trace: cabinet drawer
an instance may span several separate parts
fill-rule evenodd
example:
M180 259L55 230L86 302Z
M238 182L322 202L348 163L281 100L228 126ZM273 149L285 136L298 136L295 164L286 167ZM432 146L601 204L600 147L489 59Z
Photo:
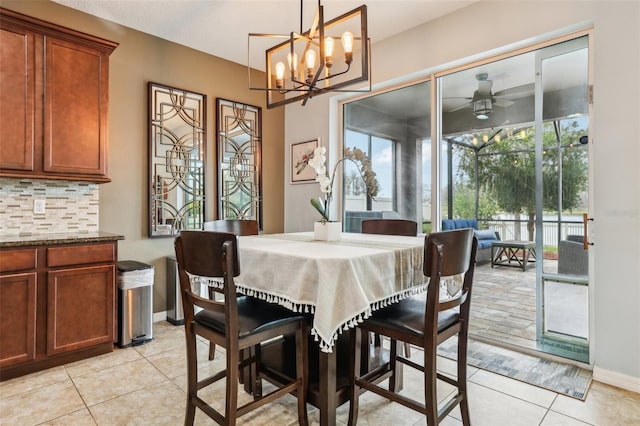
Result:
M51 267L68 266L104 262L110 262L115 261L115 245L112 243L104 244L82 245L69 246L51 247L47 248L47 266Z
M11 272L27 270L36 270L36 261L37 257L35 248L29 248L27 249L20 249L4 250L0 251L0 273L7 272Z

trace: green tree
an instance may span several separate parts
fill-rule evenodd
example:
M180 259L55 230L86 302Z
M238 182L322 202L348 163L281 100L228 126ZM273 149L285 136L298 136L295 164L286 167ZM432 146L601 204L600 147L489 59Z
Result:
M481 205L483 197L489 197L494 201L500 211L514 215L516 222L516 238L521 238L519 234L521 215L526 216L529 241L534 239L535 207L535 143L533 129L529 128L511 135L500 132L502 136L498 142L495 138L476 148L472 143L470 149L460 149L456 191L465 194L459 190L460 186L471 186L475 184L476 154L478 174L477 178ZM558 208L558 184L560 172L562 176L562 211L571 210L579 206L580 196L587 188L587 147L580 144L578 139L586 133L586 129L575 120L566 120L561 122L550 122L545 124L543 134L543 209L556 212ZM560 158L563 164L560 168Z
M457 187L453 199L453 210L458 218L471 218L476 217L476 204L475 185L464 184ZM491 218L498 212L499 207L492 197L485 194L483 190L480 190L479 201L478 218Z

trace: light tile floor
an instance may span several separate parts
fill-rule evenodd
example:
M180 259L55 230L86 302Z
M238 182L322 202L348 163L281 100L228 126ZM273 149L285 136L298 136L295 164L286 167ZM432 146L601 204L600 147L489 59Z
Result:
M184 421L186 370L183 327L175 327L165 322L155 324L153 342L134 348L118 349L111 353L0 383L0 425L181 425ZM473 425L544 425L640 425L640 395L598 383L593 384L584 402L482 370L471 368L469 372L470 413ZM410 426L427 424L419 414L367 392L361 399L358 425L378 425ZM297 425L295 398L288 397L279 403L268 405L241 418L241 425ZM404 393L418 396L422 391L422 378L409 369L405 369ZM224 351L214 361L202 363L203 374L223 367ZM220 406L224 392L221 385L206 394L212 404ZM456 364L447 359L439 358L440 370L452 375ZM458 408L445 420L444 425L461 425L460 414ZM338 409L338 424L347 424L348 407L347 403ZM214 424L209 418L197 410L196 425ZM199 358L206 360L208 347L203 341L199 343ZM438 387L441 399L454 389L445 383ZM319 418L317 410L310 406L309 414L312 424L318 424ZM250 397L241 391L240 400L245 401ZM420 351L414 349L414 356L421 357Z

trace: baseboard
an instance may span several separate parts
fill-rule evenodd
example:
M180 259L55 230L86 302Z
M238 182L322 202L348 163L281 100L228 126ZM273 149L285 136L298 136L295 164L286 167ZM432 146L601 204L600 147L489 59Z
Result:
M167 317L167 311L160 311L162 312L157 312L153 313L153 322L155 322L166 321Z
M593 370L593 380L614 386L634 392L640 393L640 378L627 375L617 372L608 370L595 366Z

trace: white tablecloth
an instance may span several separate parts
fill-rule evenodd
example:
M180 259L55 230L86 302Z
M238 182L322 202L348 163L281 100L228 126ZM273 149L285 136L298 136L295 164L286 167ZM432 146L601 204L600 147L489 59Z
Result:
M354 326L382 306L425 291L426 287L422 269L424 237L412 237L343 233L339 242L314 241L312 232L238 237L238 247L241 273L236 279L236 285L239 292L281 305L297 312L309 312L314 314L312 331L323 351L330 352L337 337L343 330Z

